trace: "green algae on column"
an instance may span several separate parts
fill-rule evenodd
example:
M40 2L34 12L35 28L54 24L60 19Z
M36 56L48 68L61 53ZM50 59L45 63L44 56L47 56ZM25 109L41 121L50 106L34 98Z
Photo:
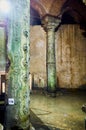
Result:
M11 64L9 69L8 76L8 88L7 92L8 98L8 104L6 110L6 129L10 129L15 126L16 126L25 130L28 129L29 129L30 122L29 121L29 114L30 116L29 110L30 100L29 79L29 58L30 60L29 55L29 38L30 20L29 22L30 16L30 0L10 0L10 1L12 5L12 10L9 17L8 18L8 56L9 59ZM11 105L10 100L14 102Z
M56 93L57 86L57 82L56 69L56 64L55 49L55 31L56 27L58 27L61 21L61 20L52 16L46 15L47 16L43 17L42 22L44 28L46 32L47 37L46 37L47 39L46 52L47 50L46 55L46 64L47 78L47 88L48 92L52 93Z
M48 91L51 92L56 92L56 66L55 51L55 33L54 28L56 27L52 27L52 22L50 26L49 24L49 28L47 30L47 78L48 82L47 80Z

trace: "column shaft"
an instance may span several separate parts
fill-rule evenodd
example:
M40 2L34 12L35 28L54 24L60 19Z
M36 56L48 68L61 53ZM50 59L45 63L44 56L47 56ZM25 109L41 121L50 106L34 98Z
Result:
M56 66L55 51L55 34L54 29L50 28L49 30L48 28L47 35L47 56L46 60L47 68L47 83L48 91L51 92L55 92L56 90L56 85L57 87L56 82L57 84L56 77Z
M57 88L57 83L56 68L56 64L55 49L55 30L57 26L59 26L61 20L51 16L46 16L42 19L42 23L47 35L47 39L46 52L47 50L46 55L46 64L47 78L47 88L48 92L53 93L55 93Z
M29 32L30 24L29 26L30 12L29 10L30 2L29 0L12 0L12 11L9 18L8 25L8 57L11 63L8 74L8 87L7 91L8 99L8 104L6 108L6 130L9 130L13 128L13 127L17 127L21 129L25 130L29 129L30 122L29 121L29 117L30 113L29 109L30 101L30 97L29 92L30 94L29 85L29 80L28 82L29 76L28 78L29 74Z

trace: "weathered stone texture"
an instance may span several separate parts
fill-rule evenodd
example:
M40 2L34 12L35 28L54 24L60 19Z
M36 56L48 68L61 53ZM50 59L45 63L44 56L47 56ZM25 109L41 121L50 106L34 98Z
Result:
M86 84L86 37L83 36L83 34L84 30L80 29L80 26L76 25L64 25L60 27L58 33L57 31L56 40L56 45L57 61L57 75L59 83L60 86L63 87L72 88L76 88Z
M56 34L56 60L57 78L60 88L76 88L81 87L81 86L86 84L86 37L83 36L83 34L84 30L80 29L80 26L78 25L62 25ZM31 33L30 41L31 39L30 53L31 57L30 62L30 71L33 76L34 82L38 87L40 87L39 80L41 76L44 82L44 86L42 85L43 88L46 84L46 34L44 30L39 26L33 26L32 28L31 26L31 30L30 35ZM39 43L41 44L38 44Z
M8 74L8 84L7 82L8 88L7 92L8 98L8 104L6 108L6 130L11 129L11 128L16 126L20 128L18 129L22 129L24 130L29 129L30 123L29 118L30 113L29 109L30 103L30 93L28 81L29 77L29 55L30 57L29 50L29 29L29 20L30 12L29 8L30 2L29 0L22 1L24 0L13 0L12 2L13 8L10 15L8 19L9 19L7 27L8 33L8 48L7 46L8 57L11 63ZM10 99L13 100L13 104L10 104Z
M6 47L5 42L6 38L5 33L5 27L0 27L0 71L5 71L6 67L5 69L6 63Z
M30 72L32 75L34 82L34 86L42 87L46 86L46 34L43 29L44 28L42 28L39 26L33 26L32 28L31 26L30 33Z

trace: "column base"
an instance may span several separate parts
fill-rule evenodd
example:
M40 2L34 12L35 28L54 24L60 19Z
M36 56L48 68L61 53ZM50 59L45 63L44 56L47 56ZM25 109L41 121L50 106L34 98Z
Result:
M51 96L52 97L56 97L56 90L52 90L48 88L47 89L47 95Z

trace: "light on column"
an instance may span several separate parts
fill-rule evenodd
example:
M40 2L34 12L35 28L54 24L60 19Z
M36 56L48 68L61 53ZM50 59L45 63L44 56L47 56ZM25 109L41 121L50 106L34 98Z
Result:
M0 12L6 14L8 14L10 12L11 8L11 4L9 0L0 0Z

